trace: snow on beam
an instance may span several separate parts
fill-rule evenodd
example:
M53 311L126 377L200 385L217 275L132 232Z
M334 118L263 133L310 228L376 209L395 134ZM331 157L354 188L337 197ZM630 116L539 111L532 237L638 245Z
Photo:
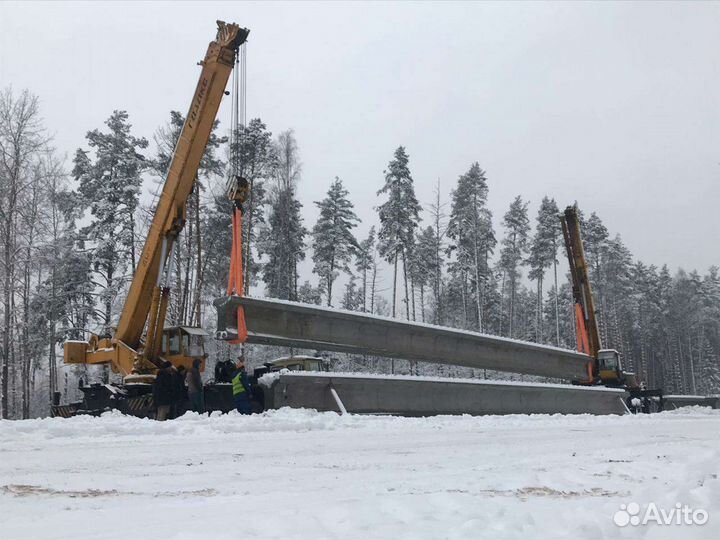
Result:
M236 313L238 305L244 308L250 343L324 350L428 362L557 378L569 380L586 378L588 356L573 351L516 340L421 323L398 320L374 315L279 300L232 296L216 299L215 304L218 313L218 339L234 339L237 331Z

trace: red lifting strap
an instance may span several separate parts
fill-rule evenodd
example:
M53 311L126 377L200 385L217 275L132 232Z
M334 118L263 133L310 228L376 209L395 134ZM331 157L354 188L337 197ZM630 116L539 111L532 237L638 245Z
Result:
M229 278L227 290L227 295L244 296L244 282L242 256L242 213L237 207L234 211L232 221L232 246L230 264ZM238 338L229 342L233 344L242 344L247 340L248 334L245 321L244 308L239 305L237 313L238 321Z
M582 306L579 304L575 304L577 343L577 350L590 356L590 351L588 335Z

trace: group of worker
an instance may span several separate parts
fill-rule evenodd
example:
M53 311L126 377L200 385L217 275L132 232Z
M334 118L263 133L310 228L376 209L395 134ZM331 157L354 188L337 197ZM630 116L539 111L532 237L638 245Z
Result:
M162 368L158 370L153 387L153 398L156 408L156 419L161 421L181 417L188 409L188 405L192 411L201 414L205 413L204 387L200 371L201 360L196 358L189 370L182 366L175 367L169 361L165 361ZM242 355L237 358L234 372L231 379L234 401L237 411L242 414L252 414L252 392L245 367L245 360Z

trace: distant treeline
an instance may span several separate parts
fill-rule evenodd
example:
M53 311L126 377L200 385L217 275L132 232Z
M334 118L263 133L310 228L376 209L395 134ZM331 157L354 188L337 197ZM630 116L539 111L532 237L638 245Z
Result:
M259 118L237 127L232 138L216 123L187 210L187 222L175 252L175 284L168 324L206 324L212 320L212 299L224 293L229 269L231 206L222 192L228 174L240 174L251 183L251 197L244 210L244 259L248 293L329 305L573 348L575 343L572 302L567 276L558 274L558 260L564 256L556 201L545 196L535 217L528 216L528 202L517 196L501 219L498 232L488 206L489 180L479 163L457 165L463 171L449 194L437 189L433 200L422 206L415 193L409 155L401 145L391 154L385 172L378 171L377 221L364 239L353 234L359 219L341 178L311 180L329 182L327 197L314 203L320 211L317 223L305 225L296 191L302 175L299 147L292 129L274 136ZM15 418L47 414L52 391L70 392L77 378L109 377L108 371L90 372L86 366L63 368L61 343L66 339L85 339L89 331L102 332L116 324L139 255L154 204L140 205L143 179L152 178L156 198L185 118L177 111L148 139L133 133L128 113L116 109L103 125L87 133L69 164L54 149L34 94L0 90L0 228L1 416ZM611 235L595 212L583 218L583 231L604 346L622 351L627 369L636 371L648 384L675 393L717 393L720 389L720 271L714 266L704 274L658 268L635 260L618 235ZM313 276L300 276L298 267L307 254L313 261ZM376 364L360 359L347 359L354 369L368 369ZM333 287L342 273L343 290ZM420 373L420 367L408 364L407 370Z

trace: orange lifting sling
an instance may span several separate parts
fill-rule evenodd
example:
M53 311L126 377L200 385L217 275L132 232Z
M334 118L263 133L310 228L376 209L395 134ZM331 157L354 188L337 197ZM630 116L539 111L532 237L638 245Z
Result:
M242 211L236 207L233 212L232 225L232 244L228 285L227 290L227 295L244 296L244 281L242 255ZM244 308L240 305L237 309L237 322L238 338L229 342L233 344L243 344L247 339L248 334L245 319Z

